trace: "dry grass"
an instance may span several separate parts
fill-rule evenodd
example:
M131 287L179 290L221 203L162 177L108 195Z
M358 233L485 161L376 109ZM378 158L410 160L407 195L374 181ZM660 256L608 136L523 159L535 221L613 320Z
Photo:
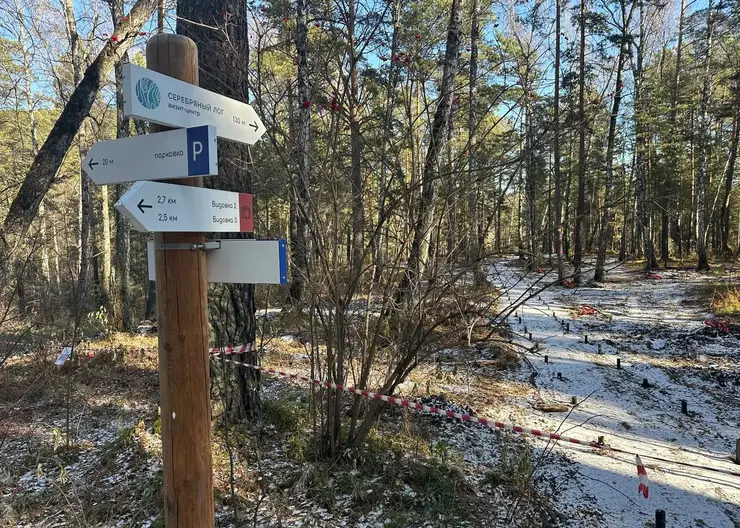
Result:
M120 332L113 332L102 338L89 343L87 347L93 349L112 349L119 348L131 351L143 349L156 351L157 347L157 338L156 334L152 335L145 335Z
M715 291L710 305L712 310L716 315L723 316L733 316L740 315L740 288L736 287L726 288L724 291Z

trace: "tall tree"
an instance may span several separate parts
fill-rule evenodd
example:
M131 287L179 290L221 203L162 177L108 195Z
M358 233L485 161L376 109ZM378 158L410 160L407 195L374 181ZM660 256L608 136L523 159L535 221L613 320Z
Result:
M422 171L421 194L414 221L413 238L408 261L408 270L398 291L401 298L408 293L408 287L420 280L429 254L429 243L435 210L438 177L438 163L447 133L452 107L455 76L457 72L460 42L461 22L461 0L452 0L448 27L443 70L437 105L431 126L429 143Z
M613 100L609 121L606 154L604 201L598 244L597 256L594 281L600 282L604 280L607 246L610 238L611 224L611 209L610 202L614 197L615 180L613 172L617 123L623 87L622 77L624 65L627 60L630 42L630 25L635 5L632 1L628 11L625 0L620 0L619 5L621 15L619 32L616 37L619 44Z
M740 71L733 74L731 90L733 94L733 109L732 128L730 142L729 152L724 171L724 184L723 197L720 215L721 243L722 251L726 257L730 257L734 253L729 244L730 230L730 200L735 170L738 148L740 140Z
M586 157L586 144L587 122L585 103L586 66L585 58L586 46L586 0L580 0L579 33L580 37L579 56L578 119L579 131L578 166L578 187L576 217L574 240L574 284L579 285L581 281L583 258L583 227L585 212Z
M382 138L380 158L381 162L379 182L377 207L378 215L378 224L384 227L378 231L374 231L371 239L374 270L373 280L378 281L383 257L381 248L387 239L388 231L386 220L386 203L391 187L388 176L388 171L390 167L390 158L389 154L392 150L392 130L393 114L396 101L396 91L399 80L400 62L391 60L389 66L389 70L382 127ZM397 56L399 45L399 36L400 16L402 10L400 0L393 0L390 6L391 14L391 38L390 57Z
M133 318L130 285L130 227L128 221L116 210L115 217L115 256L113 272L111 276L112 308L114 325L121 330L133 330ZM124 117L123 74L123 64L128 61L128 52L124 52L120 61L116 63L114 69L116 92L116 138L124 138L129 136L130 119ZM109 6L115 29L123 21L124 11L124 0L109 0ZM114 188L114 198L117 202L126 191L127 185L118 183Z
M471 7L470 53L469 72L469 89L468 130L468 202L469 225L467 237L468 241L468 257L474 264L474 276L476 285L484 284L484 277L481 267L478 261L481 257L483 239L481 223L478 218L478 203L479 185L477 185L476 161L478 117L477 111L478 57L478 49L480 37L480 13L479 0L472 0Z
M82 169L79 176L80 186L78 249L78 266L77 287L74 296L76 319L80 317L86 309L86 303L91 257L91 230L93 219L93 206L90 193L90 179ZM84 59L80 36L78 32L76 14L72 0L63 0L63 12L66 26L73 80L75 88L81 83L84 64ZM81 168L89 147L88 143L86 122L83 120L77 135L78 156ZM76 320L77 325L80 321Z
M707 195L710 149L710 128L709 105L711 95L712 81L711 61L713 48L714 29L713 0L709 0L706 10L706 35L704 45L703 74L699 113L698 144L698 165L695 184L696 193L697 239L697 270L702 271L710 270L707 239L709 230L707 208Z
M349 68L348 113L350 132L351 166L350 175L350 182L352 193L352 224L351 247L351 266L352 276L358 280L362 272L364 249L364 228L363 179L362 175L363 153L363 140L361 136L358 70L361 57L358 51L358 45L356 32L358 0L348 0L348 6L346 24L347 29L349 54L348 61Z
M647 51L647 20L645 4L645 0L640 0L639 7L640 30L636 50L636 60L634 72L634 103L635 109L634 114L635 142L636 200L637 204L636 227L642 240L645 260L645 268L649 270L658 267L652 234L652 203L648 196L649 161L648 144L648 134L646 122L648 109L645 101L646 97L646 89L644 81L644 69L645 55Z
M681 78L683 50L684 27L686 4L686 0L681 0L675 57L675 63L671 88L668 129L670 134L670 139L667 146L668 150L668 177L673 179L674 186L680 190L681 177L679 160L682 147L680 138L682 133L677 125L677 121L679 98L679 87ZM680 256L682 251L681 217L680 208L680 193L677 193L675 201L677 213L676 224L676 249Z
M297 169L291 187L290 203L291 215L291 235L290 239L292 270L290 289L290 301L295 304L299 303L302 299L309 268L308 227L311 172L310 159L310 110L311 102L308 75L308 16L306 0L296 0L296 20L295 41L297 56L297 109L298 121L297 130L298 134L296 147Z
M562 184L560 138L560 96L561 40L561 0L555 0L555 46L553 112L553 163L555 192L554 197L555 247L555 252L557 256L558 280L564 279L563 260L563 230L562 207Z
M180 0L177 5L178 33L190 37L198 46L200 86L240 101L249 102L249 46L247 8L246 3L236 0L221 0L214 2L204 2L197 0ZM226 291L219 297L227 299L222 303L211 303L214 307L212 323L218 347L236 344L255 345L256 329L254 284L229 284L220 286ZM206 179L205 185L217 189L251 193L253 177L252 157L249 147L231 141L219 140L219 177ZM231 417L235 420L254 417L260 405L259 376L251 369L236 368L235 373L239 395L232 400ZM259 357L255 346L248 351L239 355L242 362L258 365ZM242 234L233 234L237 238L242 238Z

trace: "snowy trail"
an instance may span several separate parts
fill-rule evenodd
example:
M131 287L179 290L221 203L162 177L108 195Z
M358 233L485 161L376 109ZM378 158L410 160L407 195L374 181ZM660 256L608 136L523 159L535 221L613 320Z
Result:
M740 468L729 459L740 433L740 393L737 375L740 352L738 340L733 336L702 337L703 321L708 316L686 305L686 282L702 282L702 276L686 271L661 273L662 280L649 280L637 272L613 270L603 288L555 289L542 291L520 307L507 319L518 343L531 348L537 342L540 350L525 354L537 372L535 379L542 402L571 405L572 396L578 400L566 422L561 424L566 413L544 413L533 408L532 402L515 402L514 406L485 410L492 417L517 416L520 423L594 441L603 434L608 445L641 454L650 480L650 496L647 500L637 494L637 473L633 455L615 454L606 455L574 449L560 450L577 464L581 478L565 487L559 501L589 501L605 514L605 526L632 528L654 520L654 509L665 509L670 527L740 527L740 478L648 459L646 455L737 472ZM491 270L492 279L508 294L509 303L526 297L529 286L541 287L557 278L554 274L525 273L514 259L497 263ZM583 303L595 308L601 313L575 316ZM689 415L681 414L681 400L687 400ZM569 323L571 332L565 332L561 322ZM616 358L621 359L621 369L616 368Z

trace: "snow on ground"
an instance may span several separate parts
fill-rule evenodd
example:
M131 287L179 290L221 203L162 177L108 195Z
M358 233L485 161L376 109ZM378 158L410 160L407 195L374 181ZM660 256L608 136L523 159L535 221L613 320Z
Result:
M555 272L529 273L514 259L497 262L491 269L491 280L505 290L503 302L525 302L507 318L516 342L531 349L525 354L536 374L534 379L542 402L572 406L570 414L540 412L522 398L510 405L481 409L481 414L504 421L514 416L521 425L549 430L589 441L604 435L607 445L642 455L650 482L650 498L640 497L634 455L578 448L557 449L575 464L578 476L566 484L557 500L564 503L589 501L603 513L609 528L651 526L656 508L666 510L669 527L737 528L740 524L740 477L649 459L648 455L674 461L740 472L740 467L730 460L740 433L740 380L738 374L740 343L735 336L705 329L703 322L709 315L696 310L687 300L688 286L710 280L691 271L661 271L660 280L646 279L645 274L617 268L608 273L608 282L601 287L549 288L529 299L531 285L538 289L556 280ZM583 303L598 310L595 315L579 315ZM525 365L516 376L528 380L532 373ZM562 466L562 480L572 474L573 466ZM681 413L681 400L687 400L688 416ZM535 447L544 448L542 440L530 439ZM616 358L621 359L621 369L616 369ZM551 463L546 472L557 471Z

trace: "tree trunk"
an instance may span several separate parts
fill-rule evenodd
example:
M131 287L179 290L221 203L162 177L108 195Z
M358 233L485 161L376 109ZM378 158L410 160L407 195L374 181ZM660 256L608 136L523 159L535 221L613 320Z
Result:
M374 231L372 237L372 254L374 269L373 281L378 281L384 258L382 250L387 239L387 228L385 224L385 203L390 187L387 174L389 169L390 163L388 154L392 140L392 124L396 87L398 81L399 65L398 61L391 61L389 67L389 76L386 88L386 97L383 124L383 139L381 147L381 159L380 176L378 186L378 225L383 224L381 231ZM401 9L399 0L394 0L391 6L391 18L392 34L390 51L391 57L397 54L399 37L399 24Z
M151 321L156 318L156 281L148 281L147 295L146 299L145 312L144 319Z
M247 5L237 0L220 0L217 6L197 0L180 0L177 5L178 33L190 37L198 45L200 86L237 100L249 102L249 51ZM215 288L214 299L228 299L220 304L212 301L211 320L217 346L245 344L255 346L256 328L254 284L228 284ZM209 188L238 192L252 193L253 169L250 147L231 141L219 140L218 148L219 160L219 177L206 179L204 183ZM238 368L234 370L239 394L233 399L230 413L232 421L254 418L260 407L259 372L252 369ZM259 361L257 347L253 346L251 350L238 356L238 361L256 365ZM252 234L233 233L225 236L229 238L252 238ZM224 24L223 13L228 13L228 23ZM218 27L219 31L212 31L213 26Z
M705 50L703 80L700 104L700 112L698 136L699 136L698 168L696 176L697 243L697 270L705 271L710 269L708 257L707 239L708 231L707 205L706 198L709 174L710 127L709 120L709 103L711 95L711 69L710 65L712 53L714 25L713 8L713 0L709 0L707 10Z
M651 202L648 197L648 178L649 174L648 165L648 133L646 129L644 101L643 76L643 63L647 37L645 26L644 4L640 2L640 28L639 43L637 47L635 77L635 94L634 98L635 112L636 159L636 185L637 213L636 222L642 238L645 260L645 269L649 270L658 267L653 242L651 224L651 213L652 209Z
M617 123L622 93L622 74L628 50L629 37L628 33L634 8L634 2L627 15L625 3L621 2L622 16L622 25L620 37L620 47L617 64L616 78L614 95L610 117L607 141L604 201L603 211L599 235L594 281L600 282L604 281L607 246L611 235L611 213L610 202L613 198L615 185L615 180L613 172L615 142Z
M460 40L460 0L452 0L446 45L444 65L439 97L430 132L430 139L423 169L421 195L413 228L413 239L407 265L408 272L404 276L402 283L398 290L397 300L402 299L407 293L410 286L420 280L429 252L429 238L435 210L437 182L437 166L444 142L451 112L455 76L457 72Z
M730 143L730 149L725 168L724 179L724 193L721 211L721 241L722 251L727 258L731 257L733 252L729 245L730 225L730 199L735 168L739 139L740 141L740 89L736 88L737 92L736 97L736 107L733 119L732 137Z
M52 284L50 261L48 247L48 241L47 214L44 206L44 202L42 202L39 208L40 230L39 234L41 241L41 269L43 281L43 287L45 291L45 296L51 293L46 289Z
M573 163L572 161L574 156L573 137L572 133L568 135L569 161L566 179L565 194L565 202L564 211L563 248L564 258L569 259L571 254L570 235L570 230L567 226L571 213L572 182L573 176Z
M525 259L524 248L524 234L523 229L529 224L523 212L522 203L522 192L524 185L521 166L517 170L518 181L517 184L517 235L517 255L520 260ZM526 156L525 147L520 146L520 156ZM524 127L524 120L522 123L522 130ZM521 140L519 145L522 145Z
M676 125L678 106L679 86L681 73L683 45L684 21L685 6L686 0L681 0L676 50L676 61L671 89L671 105L669 115L669 131L671 135L668 154L669 174L673 179L676 192L675 204L676 210L674 244L679 259L683 258L682 211L681 203L682 187L682 176L680 170L680 152L684 149L680 140L680 131Z
M110 294L111 270L113 261L112 257L109 194L109 186L102 186L100 190L101 194L102 247L100 292L101 304L108 309L110 308Z
M496 253L500 254L502 250L502 202L503 204L502 195L503 191L502 189L503 185L502 181L503 177L500 173L497 179L498 181L496 199L497 205L495 211L495 224L494 246Z
M586 20L585 0L580 0L580 15L579 19L580 37L579 62L579 97L578 101L579 131L578 181L578 191L574 243L574 283L578 286L581 282L583 255L583 237L582 233L585 210L586 151L586 143L587 123L585 105L585 58L586 36L585 26Z
M37 155L39 150L38 127L35 104L32 99L32 88L31 83L33 76L26 38L25 27L21 8L16 1L14 5L18 18L19 43L21 47L23 70L23 94L29 119L30 128L31 150L33 157ZM39 205L40 228L41 270L44 283L42 287L42 312L48 312L48 287L51 282L50 264L48 248L47 221L47 216L43 200ZM19 278L19 291L22 291L23 276Z
M553 111L553 163L555 192L554 199L555 245L555 252L557 256L558 280L564 279L563 261L563 230L562 207L562 185L560 139L560 57L561 35L561 0L556 0L555 27L555 49Z
M529 255L529 259L530 269L536 270L539 265L539 248L538 239L540 231L537 220L536 202L537 198L536 175L534 159L533 130L531 122L532 118L531 101L529 100L531 91L527 81L524 85L525 92L524 125L525 142L524 142L526 175L525 184L525 193L526 219L528 242L527 247Z
M308 79L308 48L307 7L306 0L297 0L296 7L296 46L298 62L297 97L298 128L297 149L297 169L291 191L291 206L294 211L295 225L295 231L291 239L291 246L292 278L289 290L290 303L297 305L302 300L309 263L308 232L308 216L310 205L310 97Z
M75 294L75 312L79 311L79 317L87 310L86 306L91 262L91 228L94 218L90 193L90 180L85 173L81 171L80 178L79 236L78 241L79 252L78 265L77 290ZM78 134L79 156L80 164L84 159L89 148L85 131L86 126L84 122Z
M620 249L618 259L620 262L624 262L626 258L627 248L628 220L629 215L630 193L630 185L627 179L626 172L623 168L622 179L624 192L623 193L623 213L622 230L620 244Z
M93 211L90 193L90 181L86 173L80 170L80 192L78 238L78 268L77 285L74 295L74 304L75 322L79 325L79 319L86 310L91 254L91 228L93 220ZM75 89L82 81L82 61L79 36L77 30L76 17L72 0L64 0L63 10L70 50L70 58ZM84 120L79 129L77 138L80 168L89 148L87 137L86 124Z
M480 242L482 235L480 227L481 223L478 219L478 178L476 172L477 113L478 47L480 36L480 12L478 0L471 0L471 18L469 80L468 142L467 152L468 174L468 216L469 220L467 234L468 250L467 248L468 260L473 266L474 285L479 286L485 282L485 275L479 260L482 256L482 250Z
M350 133L351 163L350 179L352 195L352 233L351 274L352 280L359 281L363 266L364 244L364 214L362 170L363 144L360 127L359 106L358 63L360 59L357 55L357 45L355 33L356 15L356 0L348 0L347 24L349 55L349 87L348 110Z
M692 109L691 113L690 126L691 134L689 134L689 158L691 170L690 180L691 182L691 192L690 201L691 205L689 217L689 238L686 251L687 254L691 252L692 248L696 248L697 218L696 193L696 150L695 133L692 133L695 129L695 113Z
M112 294L112 307L114 327L120 330L133 331L133 319L130 286L130 227L128 221L116 210L115 217L115 254L110 283L110 290ZM123 72L122 65L128 61L128 52L126 52L114 67L116 87L116 103L117 107L116 120L116 137L120 139L130 136L130 120L124 117ZM123 0L111 0L109 4L115 28L121 23L124 15ZM114 188L114 199L117 203L127 190L128 185L118 183Z

